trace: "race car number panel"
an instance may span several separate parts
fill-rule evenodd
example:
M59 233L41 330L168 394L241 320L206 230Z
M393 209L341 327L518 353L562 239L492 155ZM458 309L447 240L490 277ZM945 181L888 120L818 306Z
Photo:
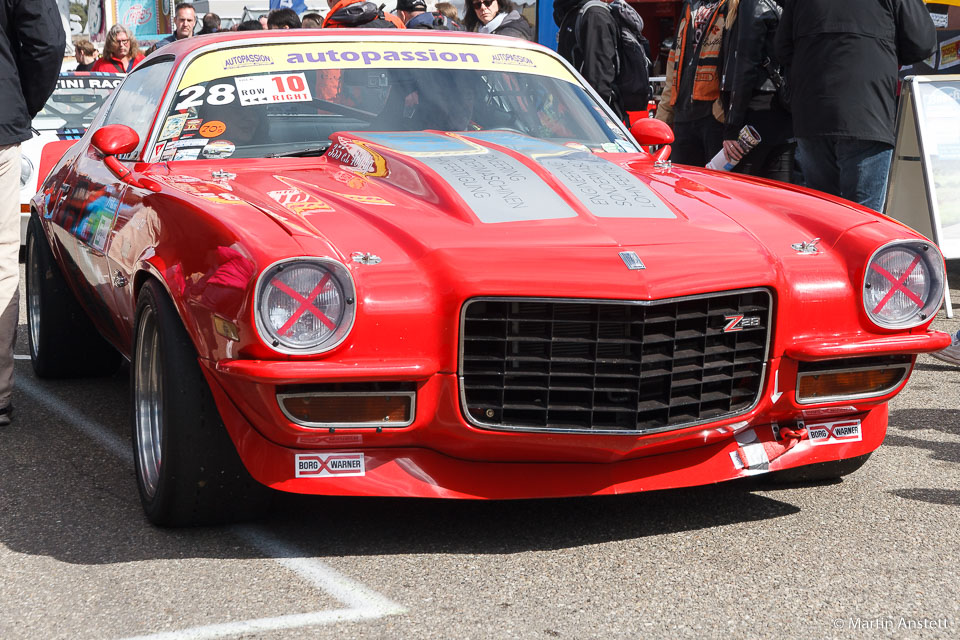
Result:
M313 99L303 73L237 77L235 80L241 105L246 106L261 104L270 104L290 102L307 102Z

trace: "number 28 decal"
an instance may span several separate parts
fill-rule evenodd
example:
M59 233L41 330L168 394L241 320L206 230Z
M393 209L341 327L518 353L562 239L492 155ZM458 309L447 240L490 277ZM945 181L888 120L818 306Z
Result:
M178 111L202 106L204 102L204 95L206 92L206 98L205 103L213 105L224 105L232 103L236 98L236 88L231 84L222 83L224 84L217 84L207 87L197 85L189 87L179 92L178 97L178 101L174 107L174 111Z
M311 95L303 73L269 76L249 76L236 78L236 85L229 83L214 84L208 87L197 85L185 88L178 93L178 100L174 107L174 112L200 107L205 103L212 105L225 105L233 103L237 98L238 88L240 103L245 106L267 103L298 102L311 101Z

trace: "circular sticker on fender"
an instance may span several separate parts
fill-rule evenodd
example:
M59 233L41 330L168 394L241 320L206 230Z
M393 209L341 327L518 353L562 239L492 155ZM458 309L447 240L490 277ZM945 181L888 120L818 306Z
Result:
M223 122L218 120L205 122L199 129L199 134L204 137L209 138L216 137L224 133L227 128Z
M225 140L215 140L209 142L203 149L202 154L204 158L211 159L219 159L231 157L235 151L235 146L231 141Z

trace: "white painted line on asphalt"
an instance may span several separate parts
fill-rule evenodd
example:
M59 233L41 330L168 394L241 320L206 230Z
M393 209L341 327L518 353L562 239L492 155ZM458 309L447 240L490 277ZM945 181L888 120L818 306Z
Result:
M132 637L124 640L202 640L227 637L248 633L290 629L377 618L405 613L405 609L398 604L339 573L329 566L270 535L261 528L250 526L235 526L231 528L236 535L312 585L348 607L344 609L322 611L209 625L168 632ZM57 398L45 392L30 378L20 375L16 380L16 387L37 402L48 407L65 422L70 424L120 458L128 465L133 466L133 452L130 444L98 423L89 419Z
M133 466L133 456L132 447L130 443L97 423L85 417L75 409L62 402L55 396L40 388L35 381L28 377L23 375L15 377L15 388L23 392L37 402L49 408L59 417L67 423L71 424L85 435L94 440L129 465Z
M30 360L32 356L28 355L15 354L14 357L15 360Z
M362 611L354 609L344 609L249 620L191 628L178 631L167 632L150 635L130 637L123 640L204 640L234 636L255 632L266 632L291 629L365 619L369 617L364 615Z
M375 592L339 573L324 563L314 558L304 557L303 553L269 534L260 527L238 525L232 528L242 538L315 586L352 609L364 612L366 617L378 617L406 612L404 608Z

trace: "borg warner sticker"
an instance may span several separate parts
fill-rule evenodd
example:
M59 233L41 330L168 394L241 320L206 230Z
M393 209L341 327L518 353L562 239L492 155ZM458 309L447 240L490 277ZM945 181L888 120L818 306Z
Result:
M235 82L240 103L244 106L293 102L306 102L313 99L304 73L287 74L250 76L236 77Z
M295 454L295 478L305 478L365 476L365 461L363 453L311 453L307 454Z
M862 440L862 429L860 420L845 420L828 423L807 424L808 437L812 445L840 444L850 442L857 442Z

